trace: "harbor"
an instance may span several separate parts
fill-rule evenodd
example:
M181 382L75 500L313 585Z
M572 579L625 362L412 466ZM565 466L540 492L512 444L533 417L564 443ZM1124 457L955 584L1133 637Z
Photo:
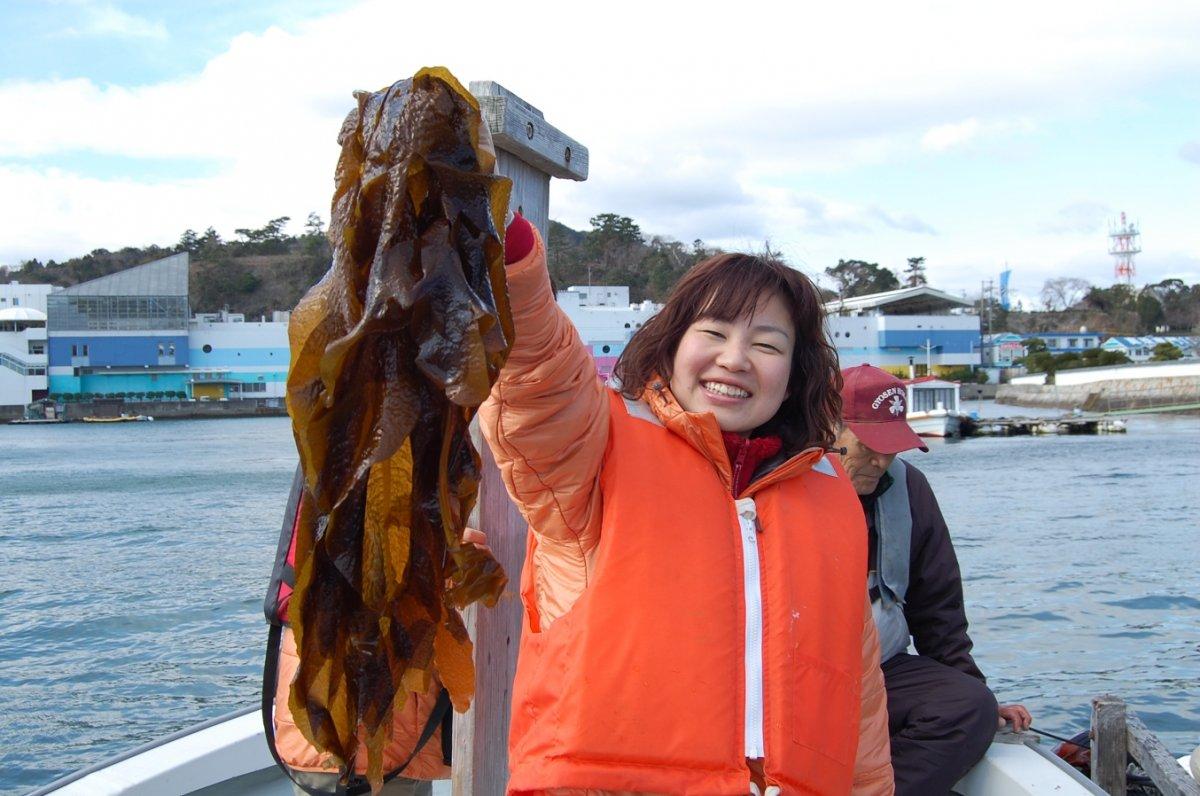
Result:
M295 445L285 417L194 421L0 428L0 447L8 462L0 473L0 535L7 552L6 578L0 597L6 620L0 630L0 707L9 718L0 728L6 796L24 793L57 777L202 721L257 702L266 629L261 610L282 508L295 465ZM1000 701L1023 701L1035 715L1034 726L1067 737L1090 726L1091 698L1107 692L1122 696L1173 755L1188 754L1200 739L1200 687L1195 678L1200 602L1191 590L1200 561L1194 540L1200 497L1192 487L1200 477L1200 420L1184 415L1130 416L1128 435L929 440L930 452L904 454L928 475L950 527L964 577L965 596L977 657ZM981 416L1004 414L1012 408L983 401ZM81 583L88 589L62 589L62 583Z

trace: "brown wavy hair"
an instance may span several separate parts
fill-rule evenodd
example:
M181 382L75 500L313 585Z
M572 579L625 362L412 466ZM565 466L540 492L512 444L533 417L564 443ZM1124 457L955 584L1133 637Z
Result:
M643 325L633 336L613 369L623 395L635 400L654 378L670 381L676 351L683 335L690 325L702 317L729 323L750 315L773 295L778 295L786 305L796 332L787 396L775 416L751 435L778 434L789 452L811 447L832 447L841 411L841 378L836 351L826 338L824 306L816 286L800 272L773 258L748 254L728 253L709 258L692 267L671 291L662 310Z

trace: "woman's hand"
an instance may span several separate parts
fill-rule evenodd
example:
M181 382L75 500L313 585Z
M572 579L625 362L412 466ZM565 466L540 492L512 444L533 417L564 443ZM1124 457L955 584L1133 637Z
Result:
M470 544L490 555L492 554L491 548L487 544L487 539L486 534L477 529L466 527L463 534L463 543Z

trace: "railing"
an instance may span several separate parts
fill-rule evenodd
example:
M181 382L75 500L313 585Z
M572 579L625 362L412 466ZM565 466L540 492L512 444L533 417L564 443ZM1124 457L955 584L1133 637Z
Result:
M0 365L14 371L23 376L37 375L46 376L46 365L32 365L3 352L0 352Z

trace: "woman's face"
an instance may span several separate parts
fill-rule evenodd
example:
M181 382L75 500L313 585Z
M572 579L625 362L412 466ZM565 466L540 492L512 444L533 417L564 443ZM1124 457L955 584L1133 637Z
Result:
M723 431L747 433L771 419L786 398L796 334L784 301L777 295L773 295L750 316L727 322L702 317L691 324L684 333L674 357L670 389L683 409L690 412L712 412Z

